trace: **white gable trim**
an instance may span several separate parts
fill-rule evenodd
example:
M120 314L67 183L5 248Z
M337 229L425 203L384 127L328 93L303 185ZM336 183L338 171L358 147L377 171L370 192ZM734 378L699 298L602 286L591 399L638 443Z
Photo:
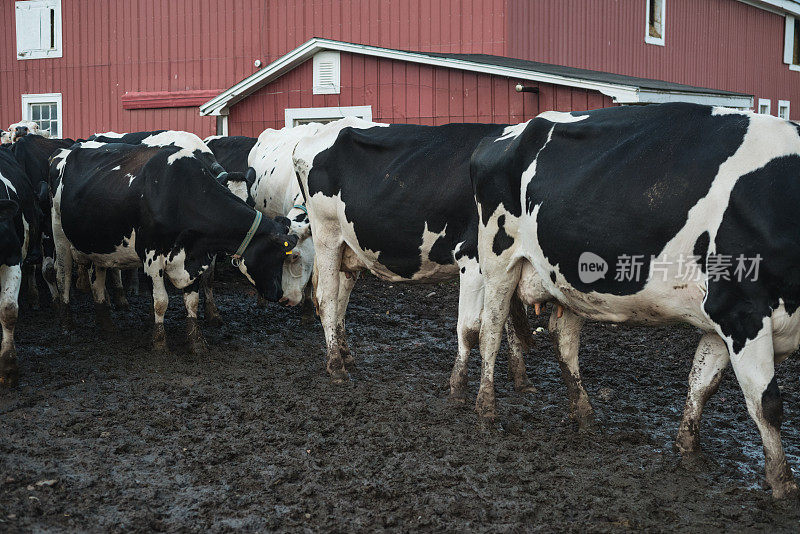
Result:
M800 16L800 4L794 1L788 0L737 0L743 3L780 15L793 15Z
M228 115L230 107L267 84L306 61L318 52L327 50L351 53L454 69L495 75L522 80L594 90L612 98L616 103L625 104L651 103L650 95L661 93L650 90L640 90L637 86L594 81L502 66L491 65L459 59L430 56L424 54L350 43L318 38L313 38L297 48L221 93L216 97L200 106L200 115ZM714 93L686 93L683 100L692 102L698 99L712 101L714 105L736 107L753 107L752 97L736 95L722 95Z

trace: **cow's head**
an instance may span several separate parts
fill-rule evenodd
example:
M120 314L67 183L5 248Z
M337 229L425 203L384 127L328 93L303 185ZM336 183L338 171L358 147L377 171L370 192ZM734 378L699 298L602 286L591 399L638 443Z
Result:
M283 295L282 301L293 307L302 302L305 288L309 281L313 270L314 256L314 248L309 219L304 206L296 205L287 215L290 222L290 233L297 237L298 241L291 253L285 260L283 271L282 285Z
M3 131L0 131L0 144L11 144L12 142L12 137L10 132L5 130L1 130Z
M253 198L250 192L256 177L255 171L251 166L245 173L237 172L230 172L223 171L218 174L216 178L221 184L232 192L236 196L247 203L249 206L254 207L255 203Z
M239 269L255 286L261 296L270 301L279 301L282 297L282 273L285 258L290 255L298 240L297 236L289 234L289 221L284 217L277 217L273 219L262 219L250 243L245 250L239 263Z
M40 129L38 123L31 121L24 121L24 120L13 124L8 128L11 135L11 141L14 142L18 139L27 135L38 135L46 137L49 137L49 133Z

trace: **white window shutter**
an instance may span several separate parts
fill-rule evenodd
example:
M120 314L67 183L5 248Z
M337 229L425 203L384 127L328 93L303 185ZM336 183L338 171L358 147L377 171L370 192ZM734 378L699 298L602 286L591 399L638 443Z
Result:
M785 16L785 39L783 60L785 64L792 64L794 48L794 17L790 16Z
M318 52L313 58L313 94L340 94L340 57L339 52L333 51Z
M16 24L17 46L18 53L24 53L30 51L39 50L43 49L43 36L42 20L47 10L37 7L30 7L18 4L16 8ZM47 29L49 34L49 19Z

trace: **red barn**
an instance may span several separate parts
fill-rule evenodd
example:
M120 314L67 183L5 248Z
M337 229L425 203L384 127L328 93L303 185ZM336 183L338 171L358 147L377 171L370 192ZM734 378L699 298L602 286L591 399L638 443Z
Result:
M216 131L254 135L266 128L356 113L380 121L438 124L453 121L519 122L547 109L570 110L622 104L685 100L756 109L793 118L800 98L800 3L788 0L174 0L165 3L154 0L9 0L0 4L0 33L6 37L0 56L0 124L5 126L22 118L35 119L59 135L75 137L106 130L129 131L162 128L185 129L205 136ZM517 84L531 91L515 92Z

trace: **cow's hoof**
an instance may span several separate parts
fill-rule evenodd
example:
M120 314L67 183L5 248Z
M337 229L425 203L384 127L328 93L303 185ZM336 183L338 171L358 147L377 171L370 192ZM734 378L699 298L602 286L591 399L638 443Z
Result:
M114 288L112 291L112 297L113 303L115 308L119 310L125 311L129 310L130 306L125 294L125 290L122 288Z
M701 448L697 434L691 434L684 432L679 432L679 433L673 446L674 450L685 456L695 455L701 453Z
M154 327L153 339L152 344L152 349L154 352L161 353L165 354L169 352L166 341L166 335L163 323L157 323Z
M223 322L217 309L213 308L206 307L205 309L204 316L206 325L210 327L219 327L223 325Z
M5 388L15 388L18 384L19 373L16 352L12 350L1 356L0 357L0 387Z
M209 350L209 346L205 340L202 335L189 340L188 341L189 352L194 355L203 355L207 354Z
M475 410L481 420L494 422L497 418L496 405L493 393L491 394L486 394L479 391L479 393L476 402Z
M350 376L347 370L342 368L334 371L329 371L329 373L332 383L337 384L341 384L349 382Z
M117 330L112 321L110 313L110 306L107 304L97 304L95 307L96 319L96 323L99 330L105 335L110 336L116 334Z
M800 495L800 491L797 484L793 480L789 482L773 487L772 497L777 500L788 499L797 499Z
M462 405L466 404L467 396L466 389L453 389L452 386L448 398L448 402L455 404Z
M208 352L208 345L198 325L196 318L187 318L187 328L186 332L189 352L196 355L201 355Z

